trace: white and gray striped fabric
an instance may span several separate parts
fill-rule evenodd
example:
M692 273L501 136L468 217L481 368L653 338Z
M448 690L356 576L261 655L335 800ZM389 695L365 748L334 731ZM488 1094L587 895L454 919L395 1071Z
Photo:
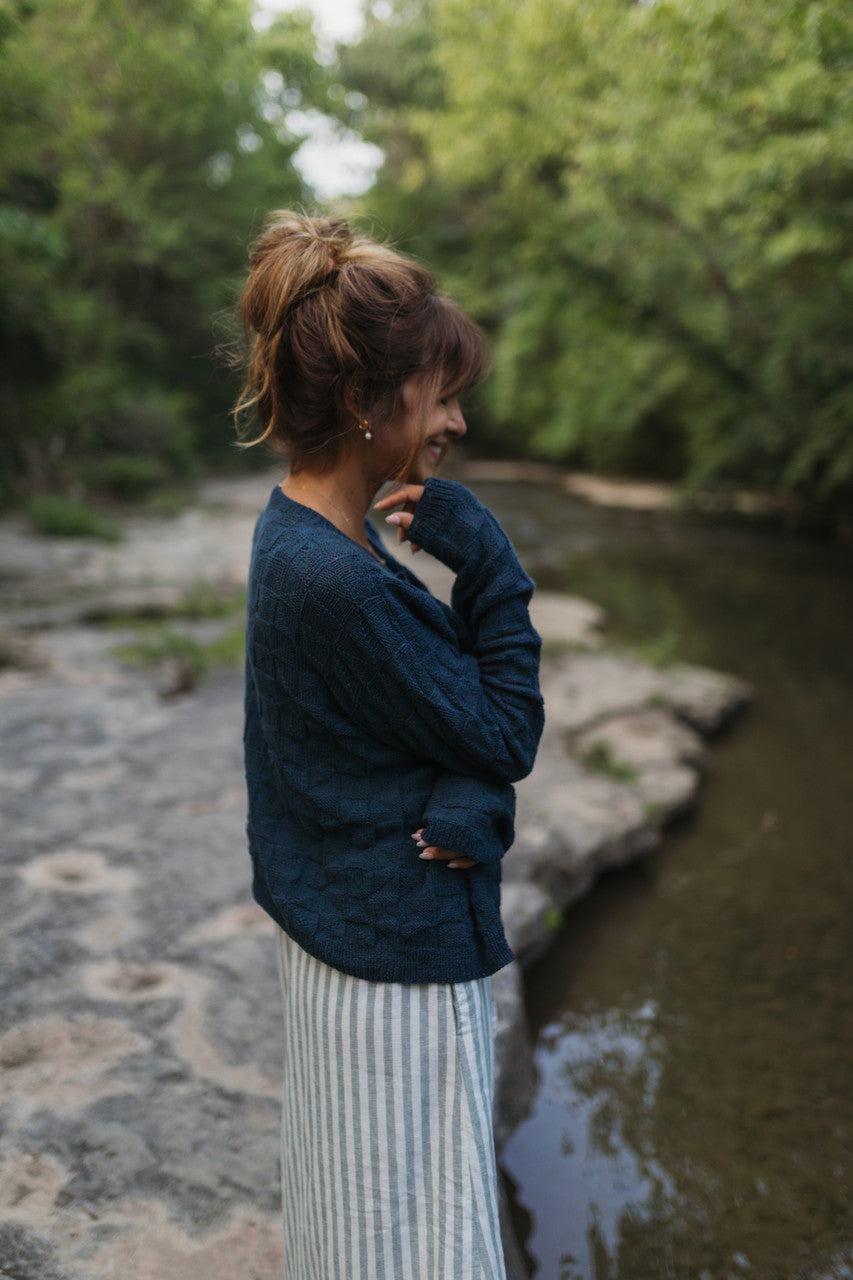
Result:
M371 982L340 973L312 957L277 929L285 1014L285 1079L282 1130L282 1172L285 1280L506 1280L499 1228L492 1122L495 1010L490 978L455 984L400 984Z

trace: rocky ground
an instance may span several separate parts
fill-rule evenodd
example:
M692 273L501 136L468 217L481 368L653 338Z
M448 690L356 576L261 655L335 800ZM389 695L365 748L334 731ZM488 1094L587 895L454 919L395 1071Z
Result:
M0 1275L24 1280L281 1280L276 1173L280 1045L277 976L269 922L249 899L240 734L239 613L252 523L272 484L267 476L206 486L199 506L171 519L131 519L120 545L36 538L21 517L0 520L0 754L2 963L0 1005ZM510 938L522 962L545 950L563 911L603 869L645 853L657 845L668 819L695 803L708 737L749 700L749 689L729 676L680 665L659 669L607 647L600 609L576 598L541 595L534 602L535 621L545 641L546 732L534 774L519 787L517 841L505 864L504 907ZM494 979L500 1012L497 1134L503 1142L526 1108L534 1081L516 964ZM422 554L414 565L436 591L447 591L448 573Z

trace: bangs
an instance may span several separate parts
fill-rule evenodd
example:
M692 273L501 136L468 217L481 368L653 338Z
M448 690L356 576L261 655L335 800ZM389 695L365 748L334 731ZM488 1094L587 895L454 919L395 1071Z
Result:
M422 367L430 382L436 385L443 396L455 397L476 386L484 377L488 368L488 350L485 337L480 328L449 299L437 295L424 338Z

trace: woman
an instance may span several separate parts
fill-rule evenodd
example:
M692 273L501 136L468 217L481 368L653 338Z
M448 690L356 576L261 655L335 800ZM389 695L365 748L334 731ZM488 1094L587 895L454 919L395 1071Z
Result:
M253 410L265 441L290 455L290 474L274 491L255 529L248 606L245 748L254 896L277 923L286 1023L282 1163L286 1280L498 1280L503 1277L491 1124L494 1017L490 975L511 960L499 913L500 860L513 838L514 782L531 770L544 719L537 679L540 644L526 611L533 587L496 520L465 487L435 477L448 445L467 430L457 397L484 373L485 351L481 334L414 261L349 230L344 220L274 213L255 246L241 307L251 359L238 411ZM390 480L401 486L375 503L403 541L428 550L456 572L451 608L435 599L412 573L387 552L365 515L377 492Z

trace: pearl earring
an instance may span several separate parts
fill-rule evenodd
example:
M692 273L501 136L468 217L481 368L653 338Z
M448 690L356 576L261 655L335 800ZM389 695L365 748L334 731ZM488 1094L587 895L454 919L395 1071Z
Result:
M364 434L365 440L372 440L373 436L370 426L367 420L362 421L364 422L359 421L359 428Z

